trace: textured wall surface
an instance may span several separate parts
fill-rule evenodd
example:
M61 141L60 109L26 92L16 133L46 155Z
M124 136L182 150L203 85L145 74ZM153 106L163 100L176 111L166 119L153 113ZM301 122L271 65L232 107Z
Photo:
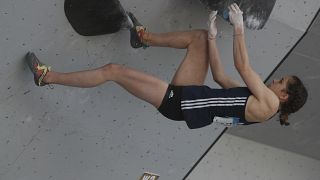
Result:
M113 83L107 83L95 88L85 89L56 86L52 89L45 87L40 88L35 86L32 77L23 60L24 55L29 51L34 51L42 61L52 66L55 70L65 72L95 68L110 62L123 64L153 74L169 82L186 51L165 48L133 49L129 46L129 31L122 31L114 34L92 37L84 37L76 34L64 16L63 1L53 0L1 0L0 5L0 103L0 179L11 180L75 179L79 180L90 179L96 180L109 179L116 180L137 179L145 170L159 174L162 180L181 179L225 128L213 125L197 130L189 130L183 122L173 122L163 117L151 106L133 97ZM125 8L133 12L150 31L157 32L184 30L195 28L205 28L208 14L202 4L194 0L173 0L155 1L137 0L133 1L123 0L121 2ZM252 64L264 79L274 68L303 34L301 28L293 28L284 21L277 20L277 11L286 10L282 5L272 14L275 18L270 20L262 31L247 31L247 43ZM232 30L228 23L218 19L219 34L218 43L226 72L239 79L233 67L232 56ZM290 16L290 20L303 17L307 14L306 20L297 25L303 29L309 20L309 14L315 12L306 8ZM210 86L217 87L209 78L206 83ZM313 9L314 1L308 0L308 6Z
M210 179L251 180L317 180L320 176L320 161L304 156L273 147L258 143L253 141L228 134L224 134L201 162L188 177L186 180L206 180Z

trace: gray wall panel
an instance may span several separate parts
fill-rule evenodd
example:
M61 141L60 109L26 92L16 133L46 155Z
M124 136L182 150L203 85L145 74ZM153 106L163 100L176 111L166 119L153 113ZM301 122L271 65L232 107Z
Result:
M286 24L297 30L304 31L307 29L311 22L311 21L316 14L319 8L320 2L320 1L316 0L300 1L302 0L277 0L271 16L272 19L279 21L284 24Z
M320 31L320 26L317 30L313 28L312 27L308 34L306 34L306 35L296 47L293 53L298 54L301 56L308 58L310 60L316 61L320 62L320 51L316 48L319 48L320 46L320 41L319 43L320 35L320 34L312 33L315 31ZM312 75L314 73L313 71ZM293 65L288 65L291 66Z
M311 24L310 32L315 34L320 35L320 30L319 32L320 26L320 16L317 16L314 21L312 25Z

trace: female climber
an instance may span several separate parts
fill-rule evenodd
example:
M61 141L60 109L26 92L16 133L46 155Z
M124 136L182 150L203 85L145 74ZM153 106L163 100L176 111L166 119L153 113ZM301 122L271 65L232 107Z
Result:
M190 129L203 127L215 122L231 126L241 124L245 125L267 121L279 112L281 125L288 125L288 115L297 111L305 104L308 93L300 79L295 76L285 76L278 80L273 80L271 84L266 85L250 65L246 47L242 12L236 3L229 5L229 15L230 21L233 26L233 54L235 67L246 86L243 87L224 72L217 47L216 40L217 31L216 22L216 11L210 12L208 23L208 30L195 30L180 32L173 32L157 34L146 31L146 28L139 23L132 13L128 13L133 25L130 30L131 36L131 46L135 48L154 46L188 49L170 84L153 76L122 65L110 63L95 69L76 72L64 73L53 71L46 65L40 62L33 52L26 55L26 60L33 74L36 85L41 86L49 84L57 84L84 88L95 87L109 81L114 81L135 96L149 103L159 110L159 112L169 119L181 121L185 121ZM223 88L215 90L203 84L210 66L213 79Z

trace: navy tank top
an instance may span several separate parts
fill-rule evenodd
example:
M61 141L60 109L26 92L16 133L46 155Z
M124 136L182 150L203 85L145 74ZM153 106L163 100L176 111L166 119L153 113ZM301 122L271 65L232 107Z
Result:
M214 120L218 118L230 118L238 120L236 124L247 125L255 123L253 122L248 122L245 118L245 110L248 98L252 94L247 87L240 87L225 89L213 89L207 86L184 86L182 90L181 103L181 107L183 114L185 120L189 128L193 129L203 127L213 123Z

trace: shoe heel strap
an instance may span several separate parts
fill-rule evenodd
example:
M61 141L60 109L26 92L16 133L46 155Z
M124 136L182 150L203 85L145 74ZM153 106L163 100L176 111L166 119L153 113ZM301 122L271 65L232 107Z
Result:
M44 71L43 72L39 78L38 81L38 85L41 86L45 85L48 83L44 83L43 80L47 73L51 71L51 67L49 66L41 66L43 67L38 67L40 68Z
M147 41L144 40L143 37L146 31L147 31L145 27L141 26L137 26L136 29L139 39L142 44L143 49L145 49L150 46L148 44Z

